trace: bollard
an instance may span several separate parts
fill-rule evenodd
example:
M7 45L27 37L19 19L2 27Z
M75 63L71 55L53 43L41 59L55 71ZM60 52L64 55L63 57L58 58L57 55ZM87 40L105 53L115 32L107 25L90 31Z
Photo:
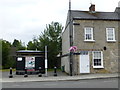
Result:
M57 75L56 69L58 68L54 67L54 76L58 76Z
M43 68L39 67L39 72L38 77L42 77L41 70Z
M25 72L24 77L28 77L27 73L27 69L25 67Z
M10 73L9 78L13 78L12 72L12 68L10 66Z

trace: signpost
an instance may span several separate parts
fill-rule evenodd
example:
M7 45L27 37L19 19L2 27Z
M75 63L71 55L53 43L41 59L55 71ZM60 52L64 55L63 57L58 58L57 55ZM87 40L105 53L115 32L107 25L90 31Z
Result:
M47 70L48 66L47 61L47 46L45 46L45 75L47 78Z

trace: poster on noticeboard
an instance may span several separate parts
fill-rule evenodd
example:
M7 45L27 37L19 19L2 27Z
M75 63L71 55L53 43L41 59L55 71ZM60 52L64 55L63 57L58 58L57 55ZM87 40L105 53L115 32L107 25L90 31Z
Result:
M30 69L34 69L35 67L35 57L26 57L25 68Z

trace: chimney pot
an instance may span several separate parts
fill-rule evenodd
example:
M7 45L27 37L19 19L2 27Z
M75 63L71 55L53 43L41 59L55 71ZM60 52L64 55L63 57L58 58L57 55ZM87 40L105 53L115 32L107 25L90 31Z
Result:
M120 0L118 3L118 7L120 7Z
M120 0L118 3L118 7L116 7L115 12L120 13Z
M90 8L89 6L89 11L91 12L95 12L95 4L91 4Z

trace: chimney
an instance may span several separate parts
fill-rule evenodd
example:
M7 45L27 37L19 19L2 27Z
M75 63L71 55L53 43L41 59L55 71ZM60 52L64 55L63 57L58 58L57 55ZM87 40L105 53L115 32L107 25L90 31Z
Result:
M118 7L120 7L120 0L118 3Z
M91 4L90 8L89 6L89 11L91 12L95 12L95 4Z
M120 2L119 0L118 7L116 7L115 12L120 13Z

